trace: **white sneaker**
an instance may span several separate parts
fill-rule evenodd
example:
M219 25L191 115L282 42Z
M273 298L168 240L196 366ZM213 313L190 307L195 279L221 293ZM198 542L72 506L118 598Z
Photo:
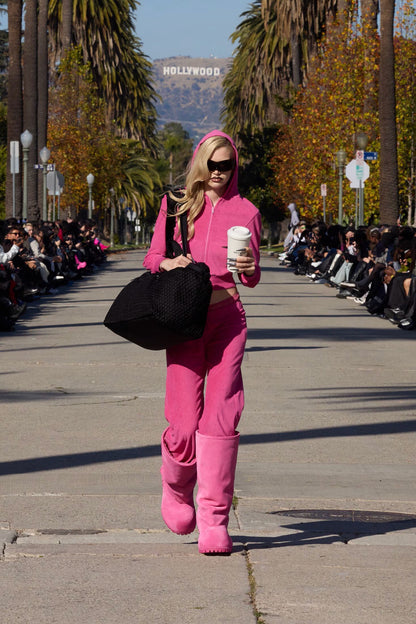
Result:
M356 297L353 299L355 303L356 303L360 305L364 305L367 298L368 293L366 293L361 297Z

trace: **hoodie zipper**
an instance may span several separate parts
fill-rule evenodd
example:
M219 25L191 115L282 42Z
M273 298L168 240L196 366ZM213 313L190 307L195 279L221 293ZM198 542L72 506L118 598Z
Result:
M208 261L207 260L207 253L209 240L211 229L212 222L215 210L214 204L213 204L211 199L209 198L208 198L211 204L211 210L207 233L206 240L204 255L204 262Z

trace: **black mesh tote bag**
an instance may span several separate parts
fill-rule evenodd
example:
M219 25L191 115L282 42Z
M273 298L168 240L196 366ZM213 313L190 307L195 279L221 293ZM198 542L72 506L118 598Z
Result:
M192 262L186 268L179 267L169 271L156 273L146 272L133 280L121 290L111 306L104 320L104 325L119 336L144 348L155 350L161 350L180 343L200 338L204 331L212 289L209 268L205 263ZM175 257L179 254L188 254L187 231L187 215L182 213L180 220L182 247L173 238L175 217L167 215L166 224L166 257ZM176 203L168 196L168 215L176 213Z

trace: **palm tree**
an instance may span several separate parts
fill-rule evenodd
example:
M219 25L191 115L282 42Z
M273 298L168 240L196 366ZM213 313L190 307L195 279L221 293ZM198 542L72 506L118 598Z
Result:
M156 189L161 190L161 181L157 172L152 162L144 152L137 141L131 140L122 140L121 144L125 157L117 184L114 187L117 196L125 199L128 205L133 206L142 219L148 217L148 210L154 207Z
M379 0L361 0L362 30L362 34L369 46L370 44L378 39L378 26ZM377 108L377 92L378 88L377 84L376 75L369 66L367 74L369 77L372 73L374 75L373 81L368 78L368 81L363 104L363 110L364 114L372 114ZM369 54L365 61L370 63L371 54Z
M329 12L335 15L337 8L337 0L299 0L295 2L291 0L262 0L262 14L266 30L270 23L276 22L278 30L275 34L280 40L284 42L283 59L286 55L286 62L291 64L292 79L295 87L301 83L302 73L307 67L310 55L315 51L317 41L321 36Z
M235 135L251 128L262 128L266 125L284 121L291 104L291 94L305 79L310 59L330 14L335 15L338 0L323 0L311 2L307 0L255 0L247 11L242 14L243 20L232 36L232 41L238 45L232 66L224 81L224 95L225 108L223 115L227 129Z
M0 31L0 101L5 101L7 93L6 82L6 75L5 75L8 64L8 35L6 30L2 29ZM0 17L7 13L7 8L3 8L7 5L7 0L0 0Z
M137 0L98 0L93 3L88 0L73 0L72 23L72 43L81 46L84 57L84 62L89 63L100 94L107 104L107 115L109 120L114 120L121 136L140 140L144 147L156 150L155 134L156 124L156 113L154 105L157 97L151 82L151 65L141 50L141 42L134 34L133 12L138 6ZM62 38L63 0L50 0L49 9L49 21L53 51L57 61L62 57L64 43Z
M8 103L7 130L8 147L11 141L20 141L20 135L22 131L23 109L21 55L21 50L22 0L16 0L9 2L8 9L9 37ZM13 212L13 189L12 185L13 179L10 173L10 159L8 155L7 162L6 197L6 216L11 216ZM21 183L15 185L15 197L16 215L20 214L21 200Z
M383 223L394 224L399 216L398 172L397 159L396 103L395 90L395 82L393 34L395 5L395 0L380 0L380 58L379 81L379 113L380 135L380 218Z
M48 56L48 0L38 0L38 40L37 63L38 63L37 74L38 124L37 142L35 142L35 148L37 157L41 149L47 145L48 104L49 73ZM43 188L42 184L38 184L38 206L42 205L42 198Z
M171 122L164 125L163 129L161 129L158 135L161 147L158 161L158 165L164 187L173 187L182 185L185 181L185 177L184 172L188 163L191 159L193 150L192 145L192 140L187 132L180 123Z
M62 50L64 54L67 51L71 44L72 38L72 30L73 8L73 0L62 0Z
M27 187L28 217L31 219L36 216L38 199L37 192L37 183L38 177L34 166L37 161L37 125L38 103L37 91L38 87L37 80L38 75L37 66L37 2L25 2L24 34L23 57L23 130L27 129L31 132L33 139L28 155L27 180Z
M261 0L256 0L247 11L242 14L243 20L231 37L232 43L239 43L231 66L224 79L224 106L223 116L226 130L236 138L239 134L254 127L262 128L269 123L283 120L276 105L275 96L283 87L285 72L281 61L279 64L272 62L271 58L275 49L268 50L268 44L271 39L271 28L265 29L261 8ZM271 20L270 25L275 26L276 22ZM264 71L264 65L269 68Z
M366 22L375 32L377 29L377 18L379 10L379 0L361 0L361 14L364 22Z

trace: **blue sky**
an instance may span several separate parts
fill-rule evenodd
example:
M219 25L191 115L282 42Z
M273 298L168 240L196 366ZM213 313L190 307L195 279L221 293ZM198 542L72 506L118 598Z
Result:
M240 14L250 7L250 0L141 0L136 16L136 32L142 43L142 50L151 60L175 56L207 57L212 56L222 58L231 57L234 47L228 39L241 21Z
M141 0L136 15L136 32L142 43L142 50L151 60L161 58L180 55L205 58L212 55L221 58L230 57L234 50L229 38L243 18L239 16L250 7L251 0ZM0 16L0 27L7 27L7 14ZM403 4L403 0L396 0L396 11ZM412 1L416 9L416 0Z
M137 10L136 19L136 32L142 43L142 50L151 60L173 56L207 57L212 56L223 58L232 56L234 46L230 42L229 38L243 18L239 16L250 7L252 0L140 0L140 5ZM396 0L396 12L402 5L404 0ZM416 7L416 0L412 3Z

